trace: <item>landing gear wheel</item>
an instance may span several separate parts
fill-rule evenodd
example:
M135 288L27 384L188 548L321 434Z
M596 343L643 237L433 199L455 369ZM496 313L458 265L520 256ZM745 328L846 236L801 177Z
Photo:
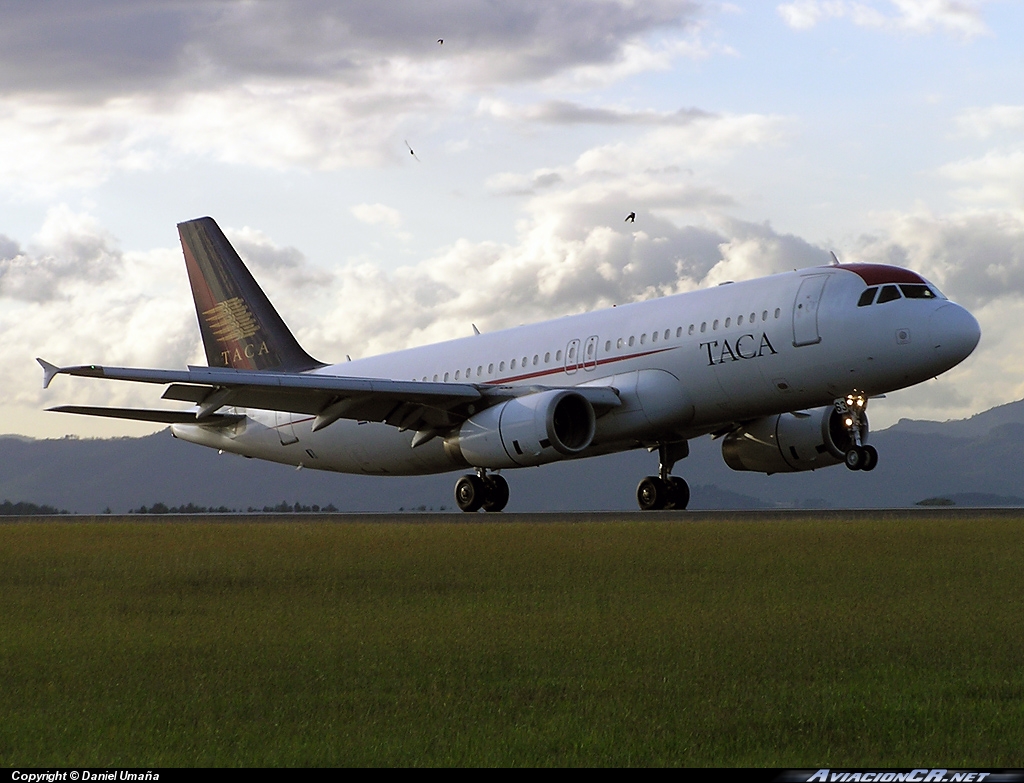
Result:
M669 492L669 502L666 507L678 510L685 510L688 504L690 497L690 490L685 480L679 477L670 476L667 481Z
M455 488L455 498L460 509L465 512L476 512L482 507L487 496L486 490L483 480L475 475L464 475L457 481Z
M864 463L860 470L867 471L871 471L877 466L879 457L876 449L873 446L867 445L861 448L864 453Z
M504 478L499 475L493 475L485 478L484 482L486 493L486 498L482 505L483 510L487 512L501 512L507 504L509 499L509 488L507 483Z
M860 447L853 447L846 452L844 461L847 468L853 471L862 469L866 459L864 452Z
M669 500L670 494L669 485L657 476L648 476L640 481L637 490L637 499L641 511L658 510L665 508Z

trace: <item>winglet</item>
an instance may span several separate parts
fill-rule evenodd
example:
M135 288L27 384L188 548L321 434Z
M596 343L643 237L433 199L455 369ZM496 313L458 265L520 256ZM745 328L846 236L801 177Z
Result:
M61 372L61 368L37 357L36 360L40 365L44 371L43 388L46 389L54 377Z

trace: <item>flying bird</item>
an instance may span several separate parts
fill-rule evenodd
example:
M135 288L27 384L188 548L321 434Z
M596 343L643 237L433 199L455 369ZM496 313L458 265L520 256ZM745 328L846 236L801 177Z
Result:
M421 162L419 158L415 154L414 150L413 149L407 140L405 140L405 143L410 153L416 160Z
M632 212L626 217L624 222L635 222L636 212Z
M443 39L438 39L437 42L439 45L443 45L444 42Z

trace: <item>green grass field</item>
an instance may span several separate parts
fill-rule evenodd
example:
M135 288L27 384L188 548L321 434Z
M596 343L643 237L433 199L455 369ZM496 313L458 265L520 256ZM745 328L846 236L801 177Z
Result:
M0 525L0 765L485 765L1024 766L1024 520L665 522L636 517L631 521L588 524L75 523L59 522Z

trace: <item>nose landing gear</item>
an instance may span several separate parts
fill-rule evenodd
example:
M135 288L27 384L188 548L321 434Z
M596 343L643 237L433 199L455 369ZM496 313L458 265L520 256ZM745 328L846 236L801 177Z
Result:
M642 511L668 509L684 510L687 506L690 498L690 489L683 478L669 475L677 460L685 458L688 454L688 445L687 440L669 443L660 443L658 447L659 453L659 475L646 477L640 481L637 490L638 505Z
M862 393L855 391L845 397L836 399L834 403L834 407L839 415L853 445L846 452L844 461L849 470L855 470L872 471L878 463L878 451L873 447L864 443L868 430L866 415L867 397Z
M488 475L484 469L478 469L476 474L462 476L457 482L455 488L455 496L457 504L463 512L475 512L482 509L488 512L498 512L504 509L509 499L509 487L504 478L499 475Z

